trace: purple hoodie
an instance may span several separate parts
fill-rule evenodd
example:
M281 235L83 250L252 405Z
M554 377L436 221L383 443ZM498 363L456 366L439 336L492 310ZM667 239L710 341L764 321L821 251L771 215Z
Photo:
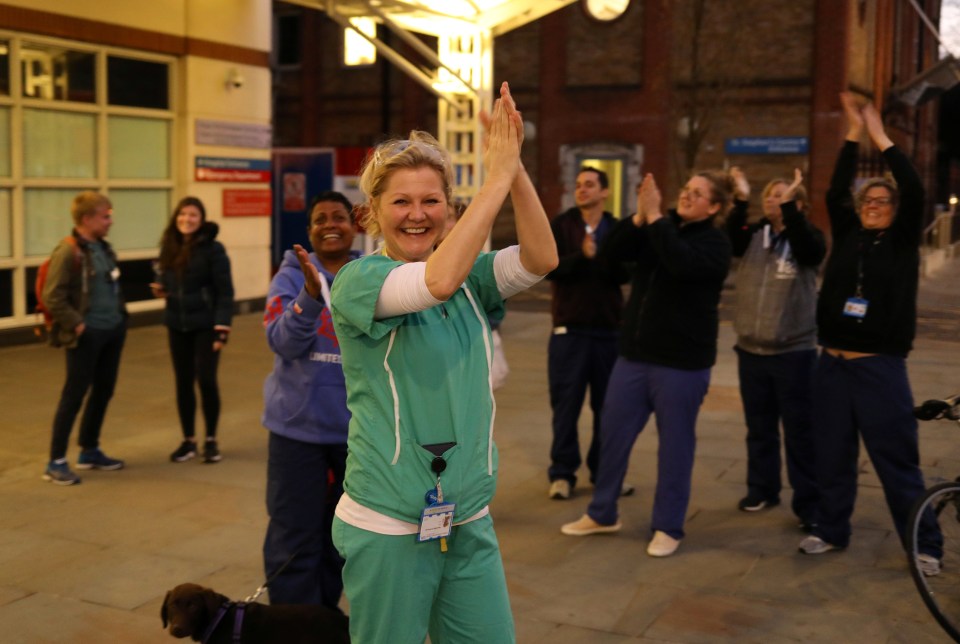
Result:
M268 344L275 354L273 370L264 383L265 407L261 423L276 434L299 441L320 444L346 444L350 416L346 404L346 393L339 346L329 310L322 298L314 299L304 289L304 277L295 253L289 249L284 255L281 266L270 285L265 309L264 322ZM331 286L335 276L325 270L312 252L309 258ZM359 257L359 251L351 251L352 259Z

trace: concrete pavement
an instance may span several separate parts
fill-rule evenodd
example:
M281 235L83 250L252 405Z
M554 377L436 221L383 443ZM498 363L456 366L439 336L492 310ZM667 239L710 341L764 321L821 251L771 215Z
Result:
M745 448L731 327L722 324L719 359L697 429L699 440L686 538L675 557L654 560L645 555L656 466L656 431L648 426L634 449L628 478L638 492L621 502L622 533L580 539L559 534L560 525L581 515L589 499L589 486L579 488L571 501L550 501L546 495L550 418L545 375L549 322L543 288L512 305L502 330L511 372L507 386L498 393L497 439L501 453L500 483L492 509L501 542L520 643L722 642L942 642L948 640L928 614L912 584L875 475L863 455L852 546L844 552L811 557L796 553L801 534L786 504L756 515L738 512L735 505L745 491ZM63 353L37 344L0 348L0 641L10 643L170 642L158 619L160 604L166 590L186 580L209 586L240 600L263 582L260 549L266 523L264 504L266 432L259 424L262 383L272 364L257 314L239 316L222 362L221 464L170 463L167 456L180 442L165 331L160 325L130 330L117 389L103 432L104 450L128 462L123 472L84 472L82 485L64 488L41 481L53 412L63 377ZM960 296L960 266L955 262L921 288L921 334L908 364L918 400L960 392L960 356L956 314ZM930 481L960 475L960 437L949 423L926 423L921 429L923 470ZM580 419L584 438L590 427L589 409Z

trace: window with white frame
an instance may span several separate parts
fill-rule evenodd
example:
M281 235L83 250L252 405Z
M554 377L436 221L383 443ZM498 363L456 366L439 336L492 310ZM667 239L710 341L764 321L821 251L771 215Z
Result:
M114 206L114 223L108 239L119 255L123 282L149 270L149 262L156 256L159 239L170 212L175 173L173 96L175 64L173 57L0 31L0 329L32 324L35 301L33 285L37 267L73 226L69 206L75 193L89 189L107 194ZM128 301L149 298L149 292L137 282L123 285Z

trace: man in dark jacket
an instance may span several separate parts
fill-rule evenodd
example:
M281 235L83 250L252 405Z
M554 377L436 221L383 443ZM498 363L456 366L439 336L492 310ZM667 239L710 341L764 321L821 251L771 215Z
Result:
M120 470L124 467L123 461L106 456L99 448L99 437L107 406L113 394L126 332L126 311L119 285L119 271L115 254L105 239L112 224L112 205L104 195L86 190L75 197L71 208L75 226L71 237L58 244L52 255L42 297L53 319L50 344L66 347L66 379L53 423L50 460L42 478L59 485L73 485L82 481L67 465L66 452L73 424L86 396L87 401L80 427L79 442L81 449L77 464L78 469Z
M558 215L551 224L558 249L559 267L546 276L552 283L552 315L553 329L548 348L548 369L551 403L553 414L549 497L555 499L569 499L576 482L576 472L581 463L577 426L587 387L590 391L590 404L593 415L593 434L586 460L591 482L595 479L599 450L599 422L608 381L617 353L617 332L622 308L621 279L616 266L597 259L597 246L615 224L615 218L602 209L608 194L608 177L602 170L584 166L577 175L575 197L576 206Z

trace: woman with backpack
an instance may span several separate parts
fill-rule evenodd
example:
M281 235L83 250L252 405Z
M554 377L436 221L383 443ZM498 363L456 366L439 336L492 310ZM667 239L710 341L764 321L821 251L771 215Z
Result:
M207 221L204 204L197 197L185 197L177 205L161 239L159 259L156 264L156 282L151 285L154 296L166 298L164 323L168 328L169 343L176 384L176 399L183 437L182 444L169 456L172 462L184 462L197 456L195 429L196 398L194 383L199 385L206 435L203 452L204 461L210 464L222 459L215 439L220 408L217 374L220 351L229 338L234 296L229 260L223 245L216 240L219 228L216 223Z

